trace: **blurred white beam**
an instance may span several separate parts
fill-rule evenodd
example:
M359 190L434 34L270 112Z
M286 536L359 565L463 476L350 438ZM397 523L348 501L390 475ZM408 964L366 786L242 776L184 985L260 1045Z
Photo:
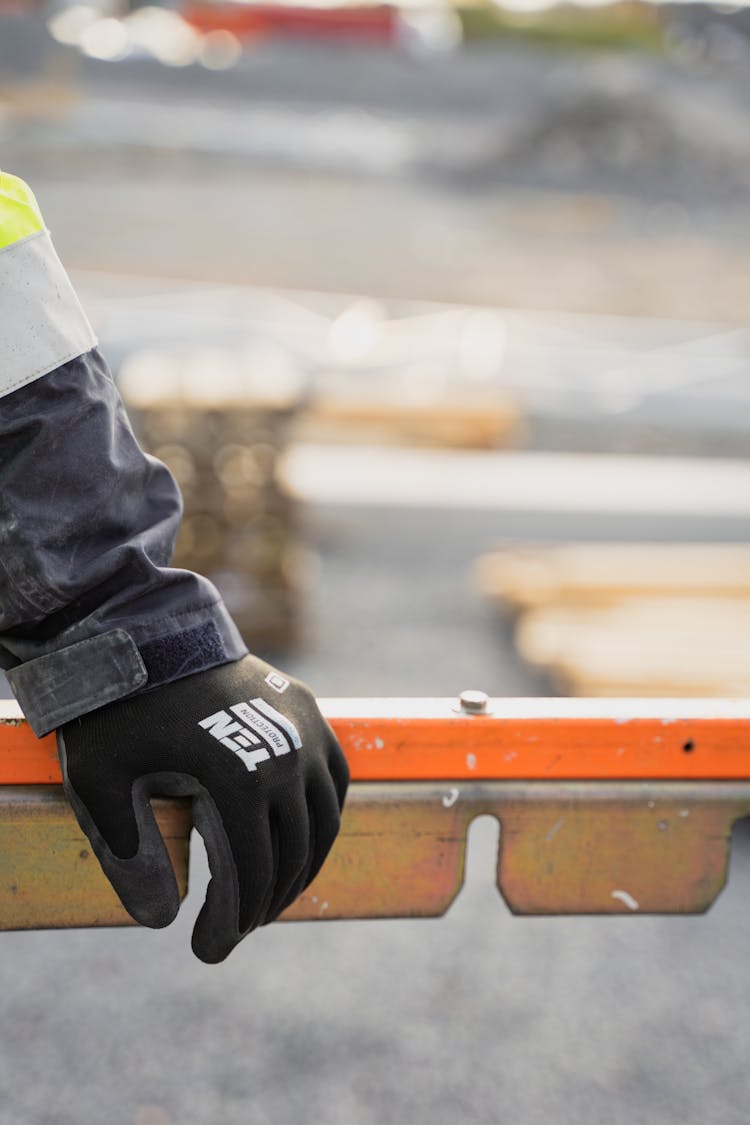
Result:
M543 512L657 513L683 515L750 517L750 462L725 459L700 459L555 453L504 453L298 444L291 447L280 466L284 481L298 499L329 504Z

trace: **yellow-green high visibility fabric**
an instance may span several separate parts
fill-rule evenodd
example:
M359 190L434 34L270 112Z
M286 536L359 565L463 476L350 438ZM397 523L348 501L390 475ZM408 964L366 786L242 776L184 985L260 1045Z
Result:
M39 207L32 191L21 179L0 171L0 249L40 231L44 230L44 222Z
M68 277L56 253L33 192L21 179L0 171L0 399L51 372L95 347L96 339Z

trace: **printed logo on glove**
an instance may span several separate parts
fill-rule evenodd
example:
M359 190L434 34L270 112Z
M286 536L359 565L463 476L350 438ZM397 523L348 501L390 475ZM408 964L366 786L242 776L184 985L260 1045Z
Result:
M302 748L302 741L295 725L282 714L261 698L257 697L246 702L241 702L229 707L237 719L232 718L226 711L221 711L199 721L199 727L204 729L223 745L238 754L248 770L254 771L260 762L269 760L272 754L278 757Z

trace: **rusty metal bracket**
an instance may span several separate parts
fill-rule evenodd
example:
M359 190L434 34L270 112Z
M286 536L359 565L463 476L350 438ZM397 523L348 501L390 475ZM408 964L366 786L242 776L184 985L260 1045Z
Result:
M501 827L497 872L497 887L511 911L519 915L649 913L701 913L708 909L726 883L733 823L750 813L750 783L724 783L472 782L456 785L359 783L347 807L340 837L322 873L286 914L289 918L442 916L455 899L463 885L467 830L472 820L485 813L498 819Z
M1 786L0 791L0 930L133 925L104 875L59 786ZM173 864L182 897L187 891L189 834L192 825L189 802L154 801L155 814Z
M733 824L750 813L750 703L716 700L483 700L474 694L462 708L456 700L379 700L327 701L322 705L348 754L353 780L339 838L320 876L285 915L288 919L438 916L446 911L462 887L468 827L478 815L493 815L501 824L497 882L503 898L515 914L699 913L708 909L726 882ZM104 878L63 797L53 740L36 740L12 703L0 710L0 929L128 924L129 919ZM184 802L158 801L157 812L183 892L187 885L190 809Z

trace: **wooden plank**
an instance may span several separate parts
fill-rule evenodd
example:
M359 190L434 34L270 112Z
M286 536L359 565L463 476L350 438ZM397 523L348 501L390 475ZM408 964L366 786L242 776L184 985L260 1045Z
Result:
M474 571L476 585L485 596L520 610L538 607L554 602L571 602L600 605L611 604L624 597L647 596L750 598L750 545L727 543L665 543L654 544L619 542L602 544L575 543L548 547L507 548L484 556L478 560Z
M549 605L521 616L516 631L516 644L523 659L549 673L562 690L578 695L620 695L750 697L750 599L627 598L611 606Z
M520 418L519 409L501 394L483 397L465 392L463 399L444 395L423 401L402 397L357 398L322 393L313 399L307 412L301 416L295 428L295 439L307 442L331 442L434 446L447 448L494 449L509 445L515 437Z

